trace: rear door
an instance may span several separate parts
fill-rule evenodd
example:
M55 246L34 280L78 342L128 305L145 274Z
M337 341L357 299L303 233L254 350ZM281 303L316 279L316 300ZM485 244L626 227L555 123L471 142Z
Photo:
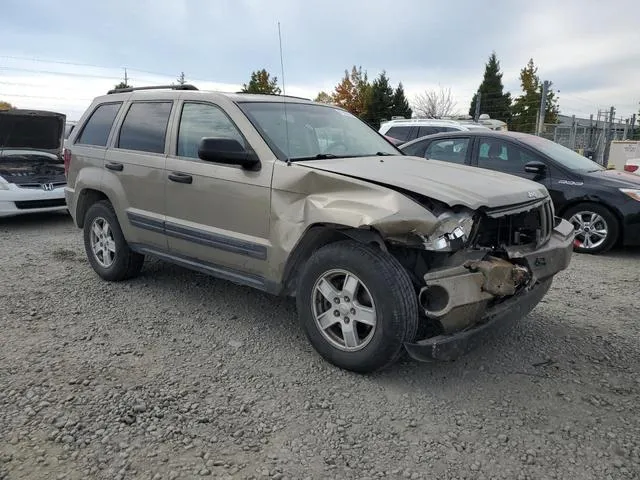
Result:
M103 189L117 205L116 212L124 212L125 218L118 219L125 230L125 236L130 243L150 246L163 250L167 250L167 242L164 232L165 206L164 172L166 157L168 124L174 101L170 98L156 100L135 100L129 103L112 148L107 151L105 158L103 181Z

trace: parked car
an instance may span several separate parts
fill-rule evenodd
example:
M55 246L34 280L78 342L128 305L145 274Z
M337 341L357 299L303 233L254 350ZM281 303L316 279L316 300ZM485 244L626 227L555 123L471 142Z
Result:
M507 173L538 182L549 190L557 213L572 223L576 229L575 250L581 253L604 253L617 244L640 246L640 178L629 173L606 169L593 161L569 149L549 140L529 134L510 132L485 132L475 131L433 135L402 144L399 148L406 154Z
M626 161L626 163L624 167L624 171L638 175L640 175L640 158L634 158Z
M415 119L396 119L385 122L380 126L379 133L386 136L396 139L396 144L400 144L424 136L442 132L457 131L467 131L473 128L453 120L429 119ZM478 126L482 129L487 127Z
M498 173L487 176L477 169L407 157L361 120L338 107L285 96L201 92L189 85L150 89L120 89L95 99L71 134L65 156L68 181L66 196L72 218L83 231L87 259L99 277L111 282L137 276L147 255L274 294L295 296L301 326L314 348L331 363L354 371L369 372L392 364L405 349L415 358L455 359L480 343L486 335L532 310L550 288L554 275L569 266L574 234L570 223L555 217L546 187L534 182Z
M64 114L47 111L14 109L0 112L0 217L12 216L40 212L66 211L64 188L66 184L62 151L65 118Z
M65 124L64 142L64 147L66 147L67 141L71 133L75 127L77 122L71 121L67 121Z

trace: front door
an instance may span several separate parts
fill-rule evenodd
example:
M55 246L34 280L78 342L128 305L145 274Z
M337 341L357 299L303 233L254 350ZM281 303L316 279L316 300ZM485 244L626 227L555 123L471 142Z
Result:
M231 118L218 106L212 103L195 101L184 101L178 116L176 151L176 155L167 157L166 170L166 228L170 253L183 260L205 264L209 268L222 269L222 274L232 278L237 274L241 275L243 283L259 283L265 271L268 246L270 203L270 188L273 163L263 161L260 171L248 171L239 166L219 164L198 159L198 144L203 137L234 138L246 147L247 142Z
M533 161L546 163L544 159L529 150L503 138L497 137L480 137L475 147L471 164L478 167L518 176L524 178L541 183L548 188L551 186L551 181L550 170L547 165L545 171L539 174L531 173L525 171L525 165Z

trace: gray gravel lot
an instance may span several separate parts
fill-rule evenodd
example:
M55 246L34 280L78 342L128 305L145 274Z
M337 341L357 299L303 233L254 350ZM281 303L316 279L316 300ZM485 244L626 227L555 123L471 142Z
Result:
M640 478L640 313L640 251L619 251L598 257L574 255L572 266L558 277L549 295L529 317L463 360L448 364L426 364L406 361L381 374L362 376L341 371L322 361L308 344L297 324L293 300L272 297L153 260L147 261L142 276L128 283L110 284L99 280L86 262L80 233L66 216L0 220L0 321L0 479L130 479L222 478L321 479L407 478L412 479L601 479Z

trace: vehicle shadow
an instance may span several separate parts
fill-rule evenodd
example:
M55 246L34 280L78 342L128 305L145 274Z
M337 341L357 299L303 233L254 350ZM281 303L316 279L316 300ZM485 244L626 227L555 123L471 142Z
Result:
M66 224L72 224L72 218L67 212L49 212L47 213L36 213L32 214L7 217L0 217L0 228L9 230L22 229L32 229L35 227L48 227Z

